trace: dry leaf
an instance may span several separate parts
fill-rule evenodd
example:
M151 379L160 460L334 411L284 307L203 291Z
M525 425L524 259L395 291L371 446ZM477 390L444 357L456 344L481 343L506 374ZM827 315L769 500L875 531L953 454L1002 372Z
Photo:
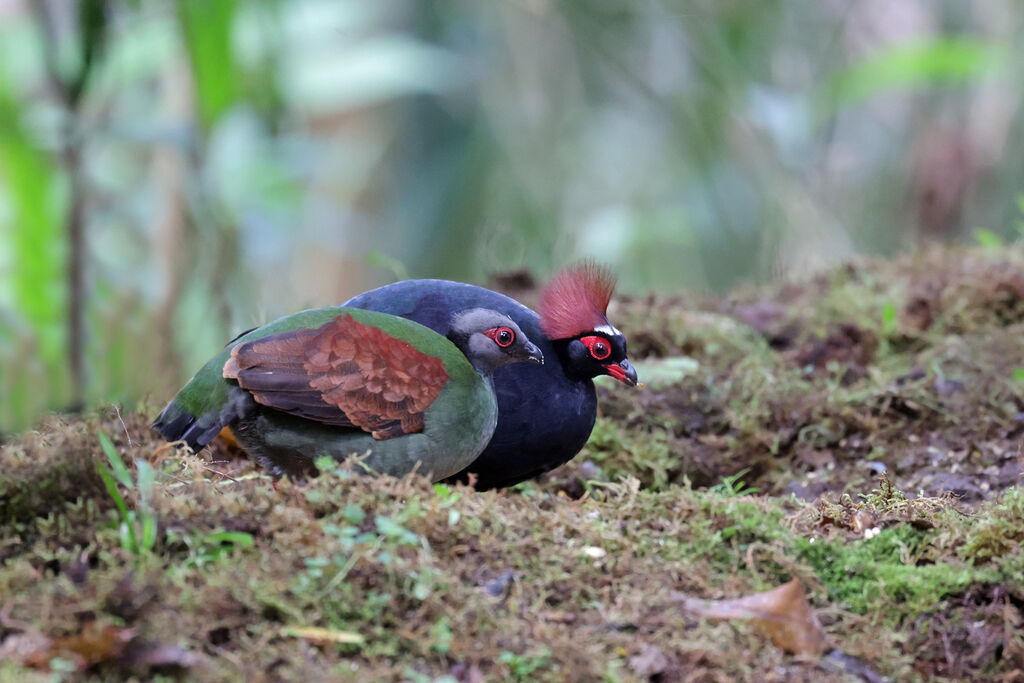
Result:
M461 683L485 683L485 676L476 665L469 665L465 663L458 663L451 667L450 672L450 676Z
M735 599L719 600L705 600L683 596L683 606L687 611L711 619L726 620L747 619L758 629L767 634L775 645L792 654L817 657L831 648L820 622L807 600L803 585L797 578L772 590Z
M15 633L6 637L0 645L0 662L9 660L22 662L26 662L28 658L41 651L46 651L52 645L53 640L37 632Z
M177 646L155 644L138 638L134 629L122 628L111 625L100 627L94 622L89 622L84 625L80 634L55 640L37 633L12 634L0 644L0 661L11 659L29 667L44 671L50 670L51 663L56 657L71 663L77 671L85 671L101 665L110 665L124 669L186 669L197 665L201 662L197 656Z
M365 643L365 638L360 634L353 632L333 630L324 628L314 627L288 626L281 630L282 635L296 637L320 643L329 643L361 645Z
M633 672L645 679L649 679L663 674L668 667L669 662L661 649L649 643L642 643L638 654L634 655L629 659L630 667Z
M101 628L94 622L89 622L84 625L81 634L50 641L44 646L24 656L23 663L28 666L43 670L49 670L51 660L58 657L65 660L73 662L77 670L83 671L95 665L117 659L136 635L134 630L108 625Z
M144 643L135 643L131 649L129 660L134 668L159 669L184 669L196 667L202 663L197 655L175 645L164 645Z

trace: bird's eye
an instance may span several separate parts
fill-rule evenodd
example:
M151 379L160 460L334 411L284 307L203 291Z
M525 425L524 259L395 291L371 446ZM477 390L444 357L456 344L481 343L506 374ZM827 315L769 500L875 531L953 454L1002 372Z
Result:
M515 334L512 329L505 327L499 327L488 331L488 335L494 340L497 345L503 348L509 347L515 341Z
M588 349L595 360L605 360L610 356L611 352L610 344L604 338L597 336L587 336L579 339Z

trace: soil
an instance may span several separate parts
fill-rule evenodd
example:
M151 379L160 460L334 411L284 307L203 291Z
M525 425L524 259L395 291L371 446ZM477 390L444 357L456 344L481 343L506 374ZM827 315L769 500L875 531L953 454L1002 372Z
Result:
M334 463L309 482L274 481L226 443L192 456L161 443L147 426L158 406L108 407L86 417L57 416L0 446L0 678L14 680L168 678L208 680L655 680L1024 680L1024 271L1024 253L1008 248L927 250L895 261L865 261L720 297L689 295L617 299L608 315L628 335L644 389L599 381L600 415L590 442L572 462L538 479L498 492L358 475ZM796 578L807 593L769 619L736 611L737 599L768 591ZM532 278L505 278L528 298ZM804 632L802 637L781 636L772 619Z

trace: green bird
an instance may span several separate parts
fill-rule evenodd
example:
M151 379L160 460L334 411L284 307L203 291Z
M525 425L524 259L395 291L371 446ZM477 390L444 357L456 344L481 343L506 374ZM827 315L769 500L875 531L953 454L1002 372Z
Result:
M183 440L195 450L210 441L222 428L229 427L244 450L277 476L312 474L314 460L326 455L340 461L352 454L367 454L363 464L378 472L400 476L416 469L436 482L458 472L471 463L487 445L497 424L497 403L492 382L492 371L510 363L528 361L543 363L543 355L509 316L490 309L474 308L453 313L447 338L418 323L388 314L354 308L328 307L294 313L239 336L208 362L169 403L152 425L168 440Z

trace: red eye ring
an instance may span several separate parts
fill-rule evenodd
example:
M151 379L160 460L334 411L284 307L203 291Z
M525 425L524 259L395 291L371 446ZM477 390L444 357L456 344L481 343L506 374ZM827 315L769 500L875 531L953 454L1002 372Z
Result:
M511 328L502 326L490 329L484 333L493 340L500 348L506 348L512 345L515 340L515 333Z
M597 360L606 360L611 354L611 345L609 341L601 336L592 335L580 338L580 340L588 349L593 358Z

